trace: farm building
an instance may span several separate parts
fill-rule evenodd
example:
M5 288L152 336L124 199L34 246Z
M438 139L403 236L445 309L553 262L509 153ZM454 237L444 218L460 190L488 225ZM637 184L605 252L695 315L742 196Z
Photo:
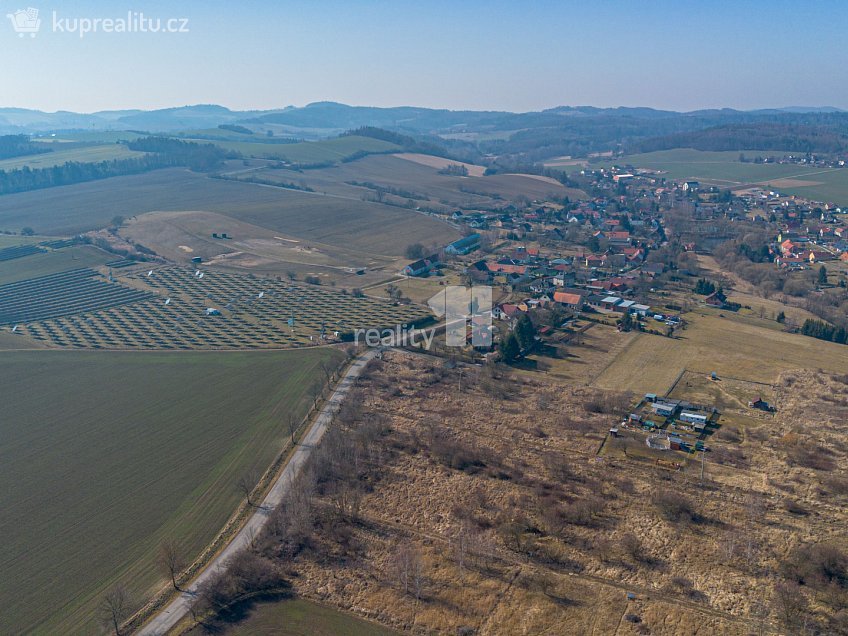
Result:
M474 251L479 248L481 236L477 233L473 233L448 245L445 249L446 253L454 255L466 255Z
M556 302L573 309L580 310L583 304L583 297L579 294L575 293L561 292L558 291L553 293L553 300Z
M665 417L673 416L676 410L676 405L669 404L661 402L654 402L652 405L652 409L655 414Z
M437 253L410 263L404 267L402 271L405 275L414 277L423 275L428 273L439 265L439 258Z
M601 308L608 310L613 310L622 302L621 298L613 296L607 296L600 301Z
M679 418L681 421L697 425L705 425L708 420L708 416L701 414L685 411L681 413Z

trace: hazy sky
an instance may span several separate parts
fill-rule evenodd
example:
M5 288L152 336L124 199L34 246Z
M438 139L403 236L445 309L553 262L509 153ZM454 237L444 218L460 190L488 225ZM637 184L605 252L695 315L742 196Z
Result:
M527 111L562 105L641 105L682 110L710 107L753 108L796 105L829 105L848 108L848 70L843 33L848 20L848 3L839 1L785 2L777 0L606 2L599 0L543 2L458 1L284 0L277 2L207 0L203 2L0 0L0 106L86 111L122 108L151 108L214 102L236 109L271 108L328 100L363 105L416 105L434 107ZM125 18L129 10L162 19L187 17L189 33L64 33L54 30L54 18ZM18 37L6 15L30 6L39 9L42 22L37 37Z

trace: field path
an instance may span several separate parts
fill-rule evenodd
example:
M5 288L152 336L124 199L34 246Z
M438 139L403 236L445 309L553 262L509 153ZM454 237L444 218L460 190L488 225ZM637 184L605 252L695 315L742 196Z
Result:
M367 363L379 353L379 349L368 349L351 364L309 429L303 437L260 505L228 545L201 571L188 588L151 619L137 632L137 636L160 636L165 634L177 624L189 611L189 607L196 597L199 587L226 566L227 561L238 552L250 544L252 538L257 536L286 494L312 452L322 438L338 409Z

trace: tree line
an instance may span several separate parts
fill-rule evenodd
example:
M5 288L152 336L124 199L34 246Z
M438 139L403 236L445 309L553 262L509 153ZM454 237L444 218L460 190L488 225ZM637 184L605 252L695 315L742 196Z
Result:
M168 167L185 167L199 171L212 170L231 155L217 146L160 137L148 137L126 143L129 149L149 153L143 156L92 162L71 161L57 166L35 169L25 166L16 170L0 171L0 195L79 183L112 177L130 175Z
M6 135L0 137L0 159L4 159L35 154L41 154L53 151L48 144L32 142L28 136L24 135Z
M823 321L811 319L807 319L804 323L800 331L804 335L841 344L848 344L848 331L844 328L840 326L833 326Z

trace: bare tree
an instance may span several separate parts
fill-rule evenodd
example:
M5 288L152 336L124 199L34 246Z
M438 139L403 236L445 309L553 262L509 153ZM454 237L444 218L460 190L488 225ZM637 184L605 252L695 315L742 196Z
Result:
M463 520L454 538L453 542L454 554L457 565L461 573L463 572L466 562L469 549L471 543L469 526L466 520Z
M772 605L774 610L785 627L791 630L798 627L801 623L806 614L808 607L806 598L797 583L786 583L782 582L775 585L772 600Z
M101 605L105 623L113 629L116 636L121 636L121 625L127 619L130 609L130 601L128 592L125 586L119 584L109 590L103 598Z
M423 585L423 566L419 551L414 546L408 545L400 545L394 556L394 569L398 584L405 594L415 593L416 598L420 598Z
M173 588L177 591L182 591L177 582L177 577L185 566L185 560L177 544L173 540L167 539L161 543L159 554L159 563L163 570L171 580Z
M253 506L254 504L252 500L252 493L257 481L255 473L251 472L240 477L236 483L236 486L246 499L248 506Z
M292 446L296 445L296 434L298 426L298 421L296 417L293 413L290 413L288 417L288 427L290 435L291 441Z
M325 378L327 387L331 386L332 382L335 377L335 367L331 363L327 362L321 362L320 366Z

